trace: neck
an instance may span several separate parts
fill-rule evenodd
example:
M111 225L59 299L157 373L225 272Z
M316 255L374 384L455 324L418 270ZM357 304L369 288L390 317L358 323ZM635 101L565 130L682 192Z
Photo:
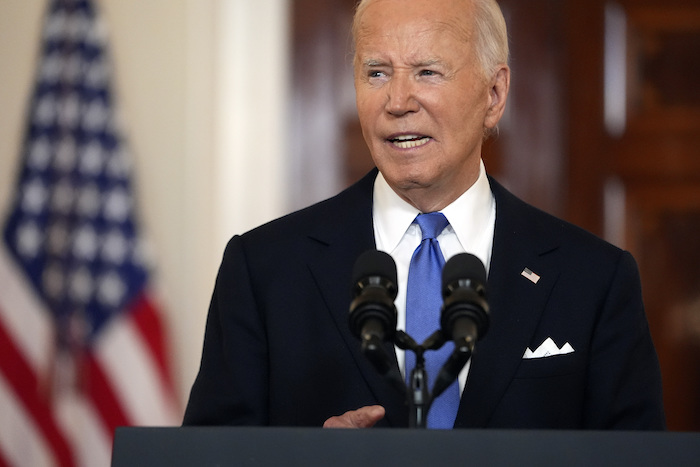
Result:
M478 171L474 176L470 177L466 182L457 186L443 187L414 187L403 189L392 187L398 196L421 212L425 213L441 211L455 201L474 185L480 176Z

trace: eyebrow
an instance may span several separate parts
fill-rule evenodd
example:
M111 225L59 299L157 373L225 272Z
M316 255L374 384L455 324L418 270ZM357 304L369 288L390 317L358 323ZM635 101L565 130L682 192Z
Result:
M363 60L362 65L365 67L373 67L382 66L386 65L386 62L381 60L375 59L367 59Z
M444 61L438 58L429 58L412 64L411 66L416 67L423 67L432 66L438 64L444 63ZM370 67L387 66L388 64L385 60L373 59L369 58L362 61L362 65L365 67Z
M432 66L438 64L444 63L444 60L442 60L438 58L431 58L424 60L417 63L413 66L422 67L427 67Z

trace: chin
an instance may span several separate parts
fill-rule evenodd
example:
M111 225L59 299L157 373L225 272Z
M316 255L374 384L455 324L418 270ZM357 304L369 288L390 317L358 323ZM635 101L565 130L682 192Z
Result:
M398 157L392 156L373 158L376 166L382 173L391 186L411 187L422 186L433 177L435 173L436 165L432 159L423 155L419 156L406 154L400 154Z
M399 174L396 176L388 176L384 172L384 176L387 181L395 190L406 191L419 188L423 188L429 186L430 184L426 177L421 175Z

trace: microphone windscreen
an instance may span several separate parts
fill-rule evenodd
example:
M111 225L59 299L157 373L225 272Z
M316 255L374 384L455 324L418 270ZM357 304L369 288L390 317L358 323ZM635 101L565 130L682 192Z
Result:
M485 267L481 260L474 255L466 253L460 253L450 258L446 263L443 269L442 282L444 287L458 280L468 279L479 283L483 285L486 283L486 274Z
M364 278L371 276L379 276L389 280L392 284L397 284L397 272L395 263L393 259L388 253L377 250L368 250L361 254L356 261L354 266L352 278L352 283L355 284Z

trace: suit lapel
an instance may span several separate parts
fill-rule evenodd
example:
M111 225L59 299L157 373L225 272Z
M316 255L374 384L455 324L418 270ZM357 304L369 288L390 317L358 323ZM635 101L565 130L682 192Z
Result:
M537 328L542 312L559 274L556 251L558 246L551 232L539 231L531 216L536 211L509 193L491 178L492 190L496 199L497 212L490 272L487 284L487 296L490 307L490 327L484 339L478 342L475 349L466 386L463 393L455 427L486 427L492 414L511 381L522 359L523 354ZM541 277L536 283L521 274L526 267Z
M311 245L308 264L309 269L340 334L353 357L362 376L379 403L387 409L387 421L393 426L407 426L406 410L403 398L383 379L360 351L360 343L350 332L348 321L349 306L351 299L351 285L352 269L357 258L364 251L375 248L372 214L373 187L377 172L374 170L356 184L336 197L331 199L327 206L327 217L334 222L324 222L310 228L309 240ZM389 349L393 354L393 345Z

